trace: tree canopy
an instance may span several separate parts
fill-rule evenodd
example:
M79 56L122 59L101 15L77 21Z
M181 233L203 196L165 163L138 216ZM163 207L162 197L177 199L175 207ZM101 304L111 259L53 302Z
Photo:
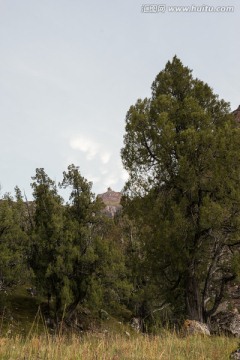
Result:
M143 100L139 99L129 110L126 117L126 132L124 138L124 146L121 153L124 166L129 174L129 180L125 187L125 194L129 200L129 214L139 224L139 233L144 251L145 260L151 270L151 275L162 290L163 298L173 306L179 308L191 318L197 320L205 320L213 314L222 299L226 284L235 278L230 259L239 243L240 198L239 183L240 155L240 130L231 113L229 104L218 97L206 83L193 77L192 71L175 56L157 76L152 85L152 96Z
M0 305L4 304L9 293L19 286L22 293L27 292L25 286L32 286L43 303L44 315L55 320L56 325L63 317L66 325L73 324L81 328L83 312L98 319L108 312L121 319L129 320L136 317L136 322L145 331L154 331L167 320L168 324L186 318L208 322L212 320L219 306L239 279L240 273L239 259L240 241L240 127L230 110L229 104L217 96L209 85L194 77L191 70L175 56L156 77L152 85L152 94L150 98L140 99L130 107L126 117L126 129L123 148L121 153L123 164L129 175L124 191L121 210L110 219L103 212L104 202L92 193L92 183L82 176L79 167L72 164L63 173L62 181L58 184L48 176L43 168L37 168L32 180L33 201L25 200L19 188L15 187L15 197L5 193L0 200ZM69 198L65 201L61 195L65 188ZM81 315L78 322L78 310Z

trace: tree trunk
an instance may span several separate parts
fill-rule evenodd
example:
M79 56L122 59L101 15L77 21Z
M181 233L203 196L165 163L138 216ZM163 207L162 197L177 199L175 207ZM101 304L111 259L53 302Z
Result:
M66 317L68 320L69 321L70 321L77 307L80 302L81 298L79 296L76 300L69 305L66 311Z
M203 310L202 306L201 299L198 282L194 274L192 273L187 275L185 289L185 300L187 315L190 320L195 320L201 322L203 322Z

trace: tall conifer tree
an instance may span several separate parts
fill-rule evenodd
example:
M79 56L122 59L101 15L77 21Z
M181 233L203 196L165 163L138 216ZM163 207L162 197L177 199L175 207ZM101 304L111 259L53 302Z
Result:
M123 163L130 176L125 188L125 193L135 206L130 206L132 215L139 223L139 232L145 252L145 259L153 277L157 281L164 297L168 302L192 319L203 321L212 315L223 298L226 284L236 277L230 263L232 255L239 245L240 217L240 181L240 130L230 113L229 104L219 98L207 84L193 77L192 71L175 56L157 76L152 85L152 98L137 101L135 105L130 107L126 117L126 130L122 152Z

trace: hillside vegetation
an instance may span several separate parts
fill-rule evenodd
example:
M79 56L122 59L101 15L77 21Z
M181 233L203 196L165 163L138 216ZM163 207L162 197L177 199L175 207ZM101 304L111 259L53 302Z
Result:
M223 337L210 338L192 337L183 339L167 333L160 336L151 337L140 335L130 339L125 336L112 336L101 334L96 334L79 337L74 336L70 337L59 336L53 337L43 336L39 337L33 336L26 340L19 337L12 338L0 338L0 358L6 360L99 360L171 360L175 359L180 360L225 360L229 359L229 354L235 349L237 344L236 340Z
M59 183L51 179L42 167L36 169L31 182L33 201L29 201L16 185L14 194L2 194L0 201L0 293L1 349L8 354L4 357L14 359L21 354L22 358L70 358L76 356L85 359L93 357L114 359L189 358L223 359L236 345L235 340L217 336L224 334L240 336L240 178L240 126L228 103L218 97L209 85L194 77L191 70L175 56L156 77L152 85L151 98L140 99L127 111L124 144L121 153L123 164L129 175L122 193L110 190L96 197L92 190L92 183L83 177L79 166L72 164L65 170ZM187 318L189 324L204 323L214 338L180 337L171 334L177 333Z

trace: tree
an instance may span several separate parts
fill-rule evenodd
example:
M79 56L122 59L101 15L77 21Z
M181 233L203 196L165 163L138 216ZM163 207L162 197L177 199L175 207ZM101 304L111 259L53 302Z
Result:
M22 199L20 190L16 186L16 202L10 194L6 193L0 201L0 251L1 255L0 260L0 291L7 291L17 285L25 283L28 276L27 261L27 256L26 258L28 241L26 230L26 225L24 215L24 205Z
M101 213L102 201L94 196L91 189L92 184L82 177L78 167L74 165L69 165L67 171L63 171L63 179L59 186L69 192L69 200L65 205L59 194L55 182L50 179L43 169L37 169L32 183L35 209L33 230L31 236L31 246L29 254L30 264L34 272L37 287L39 291L48 296L48 300L53 299L56 320L64 315L69 324L79 304L84 304L95 311L104 306L108 306L112 310L127 313L126 306L128 294L131 290L131 284L127 281L127 277L123 252L120 245L112 238L119 234L113 221L108 219Z
M129 174L129 180L125 187L125 194L129 200L130 215L137 221L146 263L151 273L152 281L158 282L163 298L177 310L195 320L206 321L215 311L223 298L226 284L236 278L231 263L232 255L239 245L240 205L239 177L240 161L240 130L230 113L229 104L219 98L207 84L193 77L191 70L187 67L175 56L172 61L167 63L164 70L159 73L152 85L152 95L150 99L138 100L135 105L130 107L126 117L126 132L124 138L124 147L121 153L124 166Z
M58 260L59 262L58 254L59 250L64 242L63 219L64 215L63 210L63 199L59 196L55 182L48 177L43 168L36 168L36 175L31 179L35 181L32 184L35 210L34 213L34 225L32 230L29 253L29 263L34 272L36 284L39 291L48 296L48 302L52 296L55 297L56 309L56 314L60 307L61 291L63 280L62 276L57 273L56 268L59 267Z
M60 186L70 191L69 202L65 207L65 245L64 256L62 260L63 265L68 264L67 276L68 280L65 285L64 292L71 294L71 301L69 301L67 311L70 317L79 303L83 302L86 297L91 282L91 278L95 269L95 264L97 260L97 255L95 249L95 241L93 232L94 224L98 222L98 214L101 207L99 202L95 200L94 195L91 190L92 184L82 177L78 167L72 164L68 166L68 171L63 173L63 180Z
M101 284L102 298L102 307L108 309L108 312L112 312L114 316L121 317L128 320L132 317L133 312L130 303L130 299L134 290L132 278L132 265L129 254L129 225L127 220L120 210L118 211L114 218L108 218L104 213L101 217L101 221L95 229L97 242L97 248L98 260L95 273L99 284Z

